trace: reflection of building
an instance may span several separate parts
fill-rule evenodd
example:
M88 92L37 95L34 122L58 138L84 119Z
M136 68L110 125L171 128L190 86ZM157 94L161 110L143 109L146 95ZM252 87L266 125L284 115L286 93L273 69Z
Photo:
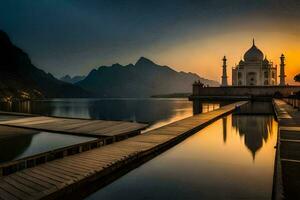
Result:
M226 143L227 139L227 117L223 117L222 119L223 127L222 125L223 129L223 142Z
M244 136L244 142L247 147L251 152L253 159L255 159L255 155L258 150L263 146L263 141L267 142L270 133L271 134L272 133L271 128L273 125L272 117L260 116L245 116L233 115L232 120L232 126L236 128L238 131L240 136Z
M274 66L272 62L268 60L266 56L265 57L262 51L255 46L254 39L253 44L251 48L244 54L244 60L240 60L239 64L235 66L232 70L232 86L260 86L277 85L277 66ZM284 57L282 54L281 61L281 65L283 69L280 72L284 74ZM285 75L280 75L282 78L282 82L285 83L284 79Z

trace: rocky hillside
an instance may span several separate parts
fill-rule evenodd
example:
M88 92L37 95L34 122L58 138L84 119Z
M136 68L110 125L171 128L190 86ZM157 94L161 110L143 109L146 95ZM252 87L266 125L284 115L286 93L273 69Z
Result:
M60 80L68 83L74 84L84 79L85 79L86 76L77 76L71 77L70 75L66 75L62 77L61 76Z
M161 66L142 56L135 64L131 64L124 66L117 64L110 66L102 66L97 69L92 70L85 79L75 84L92 93L98 97L149 97L155 95L178 93L190 93L192 90L192 85L194 81L199 80L203 83L212 86L216 86L220 84L215 81L204 79L193 73L178 72L167 66Z
M44 72L43 70L39 69L32 64L30 59L28 55L23 51L12 43L6 33L0 30L0 98L34 99L38 98L51 97L86 97L90 96L90 93L79 87L59 80L54 77L49 73Z

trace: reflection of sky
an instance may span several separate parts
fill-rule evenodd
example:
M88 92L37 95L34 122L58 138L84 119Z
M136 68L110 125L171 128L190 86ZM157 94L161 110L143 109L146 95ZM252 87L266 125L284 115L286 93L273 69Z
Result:
M32 155L52 150L76 144L93 140L97 139L96 138L88 137L84 137L72 135L60 134L54 133L40 132L40 133L33 135L32 139L30 144L24 152L16 157L15 159L21 158Z
M256 154L254 163L251 153L249 155L249 148L242 137L237 133L236 129L233 125L234 118L240 118L236 116L229 115L226 120L220 119L172 148L125 175L109 185L101 189L86 199L90 199L145 199L270 199L271 197L273 178L273 167L275 155L276 133L277 125L273 118L263 116L257 117L257 123L262 124L266 123L270 125L269 130L260 129L269 133L262 132L259 139L264 141L260 149ZM246 129L245 135L256 137L255 133L249 132L251 129ZM226 143L223 138L224 134L223 124L226 123ZM249 121L248 116L244 116L238 121ZM268 134L268 139L264 140L262 135ZM268 123L270 119L273 123Z
M1 103L0 106L1 110L20 112L33 113L45 115L86 118L108 120L118 120L142 122L149 123L150 127L146 131L180 120L193 115L193 111L192 102L185 99L157 99L159 98L151 99L138 99L130 98L116 99L112 98L110 99L56 99L40 101L25 102L10 104ZM204 113L219 108L219 103L202 103L202 112Z
M142 122L149 123L150 127L148 130L156 128L179 120L193 115L193 110L192 102L185 99L162 99L154 98L136 99L132 98L116 99L56 99L40 101L25 102L10 104L0 104L0 109L5 110L19 112L38 113L36 114L70 117L86 118L108 120L118 120ZM207 112L219 108L219 103L203 103L203 112Z
M32 133L20 134L12 137L2 138L0 142L0 163L6 161L14 160L22 158L44 152L83 142L94 140L96 138L89 137L85 137L70 135L53 133L32 131ZM5 133L5 129L2 129L2 132L0 134Z

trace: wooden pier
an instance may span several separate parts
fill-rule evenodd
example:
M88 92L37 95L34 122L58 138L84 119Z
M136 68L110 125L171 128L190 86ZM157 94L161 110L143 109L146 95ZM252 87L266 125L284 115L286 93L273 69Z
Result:
M277 149L275 167L275 174L273 195L273 199L300 199L300 139L300 111L282 100L274 100L273 102L276 115L279 125Z
M23 115L22 113L0 113L2 118L0 121L0 139L4 139L10 137L27 134L32 135L40 131L60 133L76 135L87 136L95 139L91 141L80 143L53 150L14 160L3 163L0 164L0 176L7 175L27 168L32 167L60 158L90 150L113 142L122 140L140 134L141 130L145 129L148 125L139 123L120 121L115 121L95 120L75 118L50 117L42 116L36 116L28 114Z
M102 180L102 178L107 177L127 167L131 164L138 162L148 156L157 154L176 144L185 138L223 116L228 114L248 102L243 101L228 105L207 113L195 115L148 132L128 139L98 148L52 161L8 175L0 178L0 199L19 199L23 200L32 199L60 199L66 197L81 188L97 180ZM18 121L24 126L32 125L31 121L23 122ZM51 119L39 119L47 122L44 123L52 123Z
M112 137L117 140L117 137L121 137L123 135L130 135L128 134L139 132L147 127L149 125L145 124L132 122L120 121L94 120L89 119L67 118L58 117L38 116L33 117L22 117L22 118L3 121L0 121L0 125L10 126L11 127L24 128L42 131L63 133L77 135L93 137Z

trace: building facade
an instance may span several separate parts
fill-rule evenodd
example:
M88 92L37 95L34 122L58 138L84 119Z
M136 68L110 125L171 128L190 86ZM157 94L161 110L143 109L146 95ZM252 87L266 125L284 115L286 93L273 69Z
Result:
M252 46L244 55L244 59L240 60L239 64L232 68L232 85L235 86L272 86L277 85L277 66L272 63L274 62L269 61L260 49L257 48L254 39ZM280 58L281 62L280 66L281 68L280 72L284 74L280 75L281 79L280 81L281 85L285 85L284 77L285 79L284 70L285 65L284 62L284 58L283 54ZM224 75L224 62L223 64L223 73L222 78ZM226 85L221 85L224 86ZM224 61L224 57L223 60Z

